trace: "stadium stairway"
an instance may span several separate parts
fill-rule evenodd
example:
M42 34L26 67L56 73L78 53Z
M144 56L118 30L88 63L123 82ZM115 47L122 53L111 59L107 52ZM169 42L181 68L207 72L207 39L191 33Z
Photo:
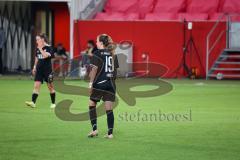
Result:
M209 35L207 39L207 47L209 47L209 38L211 37L212 31L214 31L221 20L223 17L226 21L227 27L222 33L226 35L226 45L225 49L223 49L217 58L212 57L210 51L215 47L217 47L213 45L218 43L215 42L219 42L217 39L221 36L221 32L216 40L210 48L207 48L206 71L206 78L227 79L239 79L240 77L240 25L240 14L227 14L221 18L219 18ZM209 59L213 60L215 62L210 66L208 67L209 63Z
M219 56L212 66L208 73L208 77L210 77L219 79L228 78L226 79L240 78L240 48L237 48L233 49L225 49Z

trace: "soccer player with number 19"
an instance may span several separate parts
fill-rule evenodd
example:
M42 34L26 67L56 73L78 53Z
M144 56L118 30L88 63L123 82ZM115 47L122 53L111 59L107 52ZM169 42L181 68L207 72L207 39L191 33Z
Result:
M93 137L98 136L97 125L97 119L96 106L98 101L103 100L104 102L105 108L107 116L108 131L106 135L105 134L105 138L112 139L113 137L114 118L113 109L113 104L115 100L116 87L115 83L116 75L116 69L120 67L119 66L117 57L114 53L116 48L116 44L114 44L110 36L106 35L107 34L102 34L97 37L97 45L98 49L94 54L90 61L91 69L89 76L90 76L90 81L89 86L90 92L89 111L90 121L91 119L92 130L89 134L88 137Z

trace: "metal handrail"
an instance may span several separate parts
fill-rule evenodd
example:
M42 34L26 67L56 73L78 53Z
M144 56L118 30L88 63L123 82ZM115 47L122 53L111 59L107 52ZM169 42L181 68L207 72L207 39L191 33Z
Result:
M217 42L221 39L223 35L226 31L222 31L219 35L216 40L213 44L211 48L209 49L209 53L210 55L212 51L217 44Z
M236 16L240 16L239 12L234 14L230 14L232 15L226 14L221 15L207 36L206 53L206 79L208 79L209 69L209 57L212 52L212 51L220 40L223 35L223 33L228 32L227 38L226 41L227 42L226 45L227 49L229 46L229 25L231 22L231 17ZM216 29L221 20L224 16L227 16L227 21L226 26L227 24L227 30L221 32L217 38L216 40L211 47L210 49L210 43L209 45L210 39L212 35Z
M216 29L221 20L225 15L226 17L226 14L224 14L220 16L215 24L212 28L207 36L207 40L206 45L207 46L206 49L206 79L208 79L208 75L209 63L209 56L211 52L210 53L209 46L209 42L212 35ZM214 48L217 43L217 41L215 41L214 46ZM213 46L211 49L212 52L213 48ZM221 38L220 36L219 40Z
M79 13L80 16L78 17L82 20L88 19L93 17L92 13L94 12L96 14L98 10L103 8L103 7L106 2L106 0L91 0L91 2L89 2L89 3L85 8L84 10Z

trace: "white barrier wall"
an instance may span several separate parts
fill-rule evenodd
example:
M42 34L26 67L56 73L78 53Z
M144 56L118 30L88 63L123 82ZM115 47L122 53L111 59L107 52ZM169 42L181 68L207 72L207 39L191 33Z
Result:
M3 60L3 66L7 68L7 70L13 72L17 69L27 70L31 68L31 48L32 50L31 41L31 28L32 30L31 22L30 3L28 2L14 2L0 1L0 28L4 31L4 35Z

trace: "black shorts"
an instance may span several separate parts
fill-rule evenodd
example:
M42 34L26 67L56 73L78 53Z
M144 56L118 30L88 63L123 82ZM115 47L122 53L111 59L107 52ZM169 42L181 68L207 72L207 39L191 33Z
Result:
M49 75L53 74L52 73L52 69L51 68L49 69L45 69L37 68L35 77L34 81L39 81L43 83L43 81L48 82L46 83L51 83L49 80Z
M95 102L100 102L98 101L102 100L105 102L105 101L109 101L114 102L115 100L116 88L115 83L110 82L112 81L107 81L106 83L102 84L93 84L93 90L91 95L90 96L90 100L94 101Z

